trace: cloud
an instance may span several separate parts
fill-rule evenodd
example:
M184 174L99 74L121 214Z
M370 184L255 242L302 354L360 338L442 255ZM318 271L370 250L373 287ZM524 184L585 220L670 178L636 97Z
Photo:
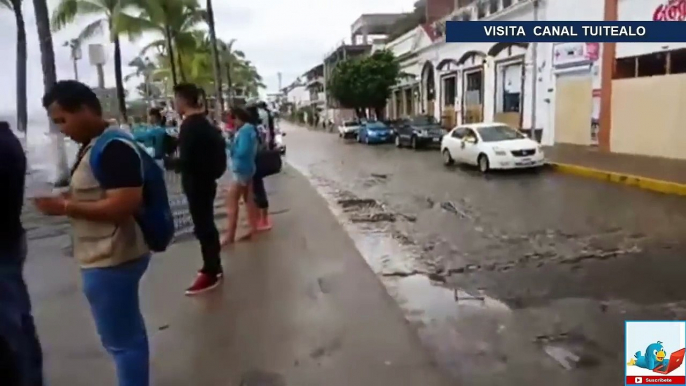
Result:
M342 1L296 0L283 1L271 0L253 0L239 3L214 0L214 7L217 36L223 40L236 39L235 48L244 51L249 60L253 62L264 79L269 91L275 91L278 87L278 73L282 74L283 85L287 84L308 69L321 62L324 55L344 39L348 40L350 35L350 25L363 13L411 11L414 0L350 0ZM15 93L16 24L13 14L3 8L0 12L0 24L6 28L0 35L0 54L6 65L0 77L0 90L5 90L0 95L0 116L13 115L16 102ZM41 60L31 0L24 0L23 9L26 21L28 45L28 96L30 119L34 115L45 117L39 102L43 92ZM74 73L69 48L63 46L64 42L76 36L81 29L94 19L81 18L73 25L53 34L53 39L58 79L74 78ZM97 85L97 73L95 68L88 63L87 47L83 47L84 58L77 63L80 80L91 85ZM155 37L147 36L136 42L131 42L122 37L122 49L123 63L127 63L137 55L141 48ZM106 44L108 60L105 70L106 86L114 86L113 49L104 37L97 37L88 42ZM59 0L48 0L49 8L53 9ZM132 91L137 82L133 81L126 85ZM124 68L124 74L130 73L133 69Z

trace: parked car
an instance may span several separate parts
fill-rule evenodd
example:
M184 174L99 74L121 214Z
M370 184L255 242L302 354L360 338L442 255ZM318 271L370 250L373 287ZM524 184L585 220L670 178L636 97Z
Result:
M286 154L286 146L283 140L286 135L286 133L281 131L282 130L277 130L275 133L274 141L276 146L276 149L280 152L281 156Z
M387 125L382 122L377 122L373 121L371 122L367 122L362 125L358 132L358 142L367 144L376 143L389 143L392 139L392 133L390 129Z
M510 169L539 167L545 164L544 152L540 145L517 130L503 123L481 123L458 126L442 138L441 148L444 164L449 165L455 162L476 165L481 172L485 173L492 169Z
M385 120L384 123L390 128L392 137L393 137L394 139L397 134L397 129L404 121L400 119L395 119L391 120Z
M361 124L358 120L351 120L342 122L342 124L338 126L339 137L345 139L352 138L356 138Z
M409 146L414 149L425 147L440 147L441 140L445 132L433 116L419 116L406 119L396 125L395 145L398 147Z

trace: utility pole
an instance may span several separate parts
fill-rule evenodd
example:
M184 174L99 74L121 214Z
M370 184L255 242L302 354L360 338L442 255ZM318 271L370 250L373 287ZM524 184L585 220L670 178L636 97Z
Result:
M79 79L78 68L77 63L82 57L81 45L79 39L71 39L62 45L70 48L71 52L71 58L73 63L74 79L78 81Z
M535 139L537 123L537 101L538 69L538 43L534 42L532 48L532 60L533 64L532 73L532 101L531 124L531 129L530 138ZM539 22L539 0L533 0L534 12L534 22Z
M282 73L280 72L277 73L278 83L278 92L281 92L282 86Z

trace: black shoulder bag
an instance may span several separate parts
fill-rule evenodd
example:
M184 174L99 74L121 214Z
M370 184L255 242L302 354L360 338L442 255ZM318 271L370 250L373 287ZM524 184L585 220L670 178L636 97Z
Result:
M277 174L282 170L282 161L280 152L278 150L272 149L265 145L265 142L259 130L255 127L257 134L258 144L258 148L255 161L256 165L256 169L255 178L262 178Z

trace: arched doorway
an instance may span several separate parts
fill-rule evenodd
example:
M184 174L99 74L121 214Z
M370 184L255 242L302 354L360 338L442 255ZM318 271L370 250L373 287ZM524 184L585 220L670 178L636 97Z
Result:
M442 124L444 128L453 128L457 123L457 105L456 107L458 92L458 69L459 65L456 59L447 58L439 62L436 68L439 78L439 88L438 92L439 112Z
M527 54L528 43L496 43L489 49L488 54L493 60L494 81L493 106L494 121L506 123L516 128L522 129L523 119L524 94L526 81L525 58Z
M483 122L484 114L483 108L484 100L484 65L487 55L479 51L468 51L457 61L462 67L462 123L474 123Z
M422 102L423 109L422 114L434 115L435 97L435 71L433 66L429 60L424 65L422 71L422 96L423 104Z

